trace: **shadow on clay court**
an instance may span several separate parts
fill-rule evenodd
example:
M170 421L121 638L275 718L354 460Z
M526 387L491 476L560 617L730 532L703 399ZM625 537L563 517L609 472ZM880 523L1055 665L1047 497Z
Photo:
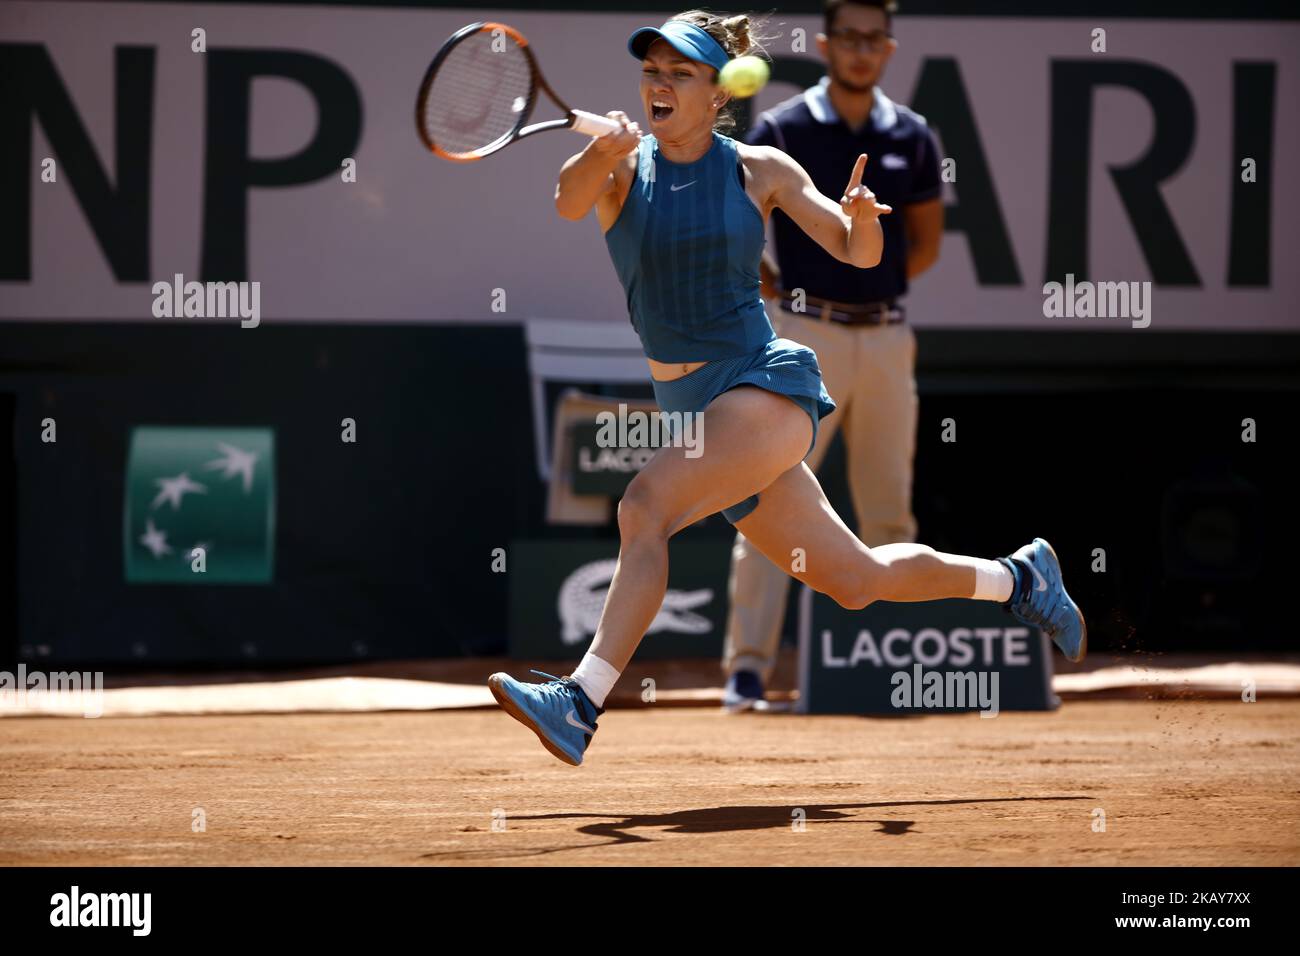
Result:
M576 828L575 834L606 838L602 842L527 849L448 851L422 854L420 859L455 858L495 858L536 856L565 851L623 844L656 842L631 830L658 830L680 834L707 834L746 831L786 829L797 820L796 811L802 810L804 823L877 824L879 833L899 837L911 833L915 820L862 818L851 811L888 808L1083 800L1086 796L1044 796L905 801L848 804L733 806L630 815L579 813L559 813L511 816L510 823L558 820L596 820Z

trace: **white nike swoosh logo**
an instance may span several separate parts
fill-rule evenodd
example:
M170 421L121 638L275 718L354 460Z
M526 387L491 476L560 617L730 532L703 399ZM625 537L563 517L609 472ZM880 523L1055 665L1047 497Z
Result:
M571 708L566 714L566 723L589 734L594 735L594 728L589 727L576 718L575 714L575 710Z
M674 185L670 186L670 190L675 192L688 187L688 186L692 185L697 181L692 181L686 184L678 185Z
M1047 584L1045 580L1033 565L1027 562L1026 561L1036 581L1035 590L1038 591L1045 591L1047 588Z

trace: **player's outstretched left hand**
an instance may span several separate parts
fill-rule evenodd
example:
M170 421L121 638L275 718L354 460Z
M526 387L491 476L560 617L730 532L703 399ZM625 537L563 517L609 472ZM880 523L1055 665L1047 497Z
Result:
M840 201L843 212L854 220L868 221L892 212L892 207L878 203L875 194L861 182L868 158L867 154L861 154L856 162L846 190Z

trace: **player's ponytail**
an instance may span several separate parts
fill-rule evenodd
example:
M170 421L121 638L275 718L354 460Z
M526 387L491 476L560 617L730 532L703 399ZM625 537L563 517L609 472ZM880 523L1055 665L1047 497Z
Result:
M676 14L672 19L688 22L708 32L720 45L732 59L749 55L768 56L762 44L776 37L760 35L766 20L745 14L731 15L695 9ZM727 132L735 128L736 121L730 105L719 111L715 127L719 132Z
M750 22L748 16L742 14L725 19L721 25L731 42L723 45L733 58L750 54L754 45L750 33Z

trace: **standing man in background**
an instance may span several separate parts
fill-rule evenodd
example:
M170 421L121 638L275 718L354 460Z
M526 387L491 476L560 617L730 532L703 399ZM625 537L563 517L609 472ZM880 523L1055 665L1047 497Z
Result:
M847 450L848 476L860 539L869 547L915 540L916 524L911 507L912 469L917 421L917 399L914 374L916 339L898 302L912 279L937 262L943 223L938 149L923 117L889 100L876 85L898 44L891 34L895 0L827 0L824 8L825 32L817 37L817 47L829 70L820 84L760 115L745 141L780 148L804 167L822 193L838 201L843 191L843 172L861 152L870 155L863 181L896 215L881 217L885 246L879 266L864 271L833 259L778 210L772 216L776 263L764 256L761 268L764 297L777 334L808 346L816 352L826 387L839 409L824 421L806 463L816 472L837 430L843 430ZM723 705L733 713L761 706L778 650L790 578L738 534L733 552L724 666L728 676Z

